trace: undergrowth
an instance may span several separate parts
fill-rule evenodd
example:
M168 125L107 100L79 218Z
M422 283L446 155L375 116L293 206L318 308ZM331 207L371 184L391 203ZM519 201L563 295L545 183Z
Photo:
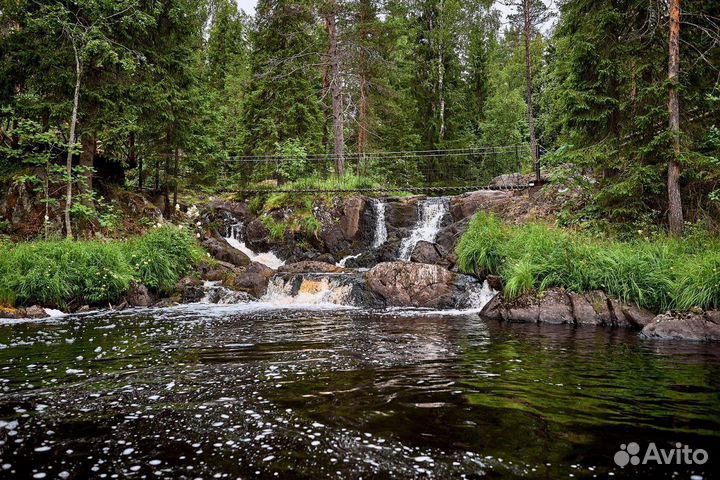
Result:
M142 237L135 238L126 242L116 241L105 243L97 241L74 242L69 240L47 241L0 245L0 302L8 304L55 306L63 308L73 303L103 304L116 301L126 294L132 281L144 284L156 292L166 293L172 290L177 283L202 257L202 251L188 231L174 227L164 227L156 229Z
M505 225L496 217L480 212L473 220L457 246L458 266L463 272L481 275L499 274L505 282L505 295L509 300L532 291L541 291L550 287L560 287L577 292L601 290L625 302L657 310L675 309L686 310L694 308L713 309L720 308L720 242L702 236L686 239L675 239L666 237L628 242L593 238L578 233L537 224L518 226Z

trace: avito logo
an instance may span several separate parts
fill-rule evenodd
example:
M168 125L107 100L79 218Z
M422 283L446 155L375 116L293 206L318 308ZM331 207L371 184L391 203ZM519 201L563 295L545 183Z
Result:
M628 444L622 444L619 451L615 453L614 458L615 463L620 467L624 467L629 464L634 465L645 464L670 465L702 465L706 463L708 459L708 453L703 449L692 449L688 445L684 445L679 442L675 444L675 448L667 449L659 449L655 443L650 443L641 458L640 456L641 446L635 442L631 442Z

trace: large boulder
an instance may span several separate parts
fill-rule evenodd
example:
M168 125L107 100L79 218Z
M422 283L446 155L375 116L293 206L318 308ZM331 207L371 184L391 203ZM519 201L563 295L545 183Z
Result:
M390 225L391 227L405 229L413 227L417 221L419 213L418 210L418 205L419 197L408 197L387 202L385 211L386 219L386 224Z
M255 219L247 224L245 231L245 242L251 249L257 252L267 251L271 250L271 246L272 242L270 238L270 234L268 230L260 219Z
M437 244L425 241L419 241L416 245L411 255L411 261L413 262L439 265L449 269L454 263L448 259L448 252L446 252L444 248Z
M652 339L662 339L666 340L670 339L700 341L720 341L720 325L711 320L714 316L705 314L696 314L692 313L684 314L676 313L678 314L662 314L655 317L652 322L645 326L642 331L642 337Z
M250 259L246 254L231 246L223 240L220 240L214 237L208 237L203 241L202 245L212 257L218 260L229 263L233 265L243 267L250 264Z
M485 210L492 211L499 206L504 205L512 201L513 193L508 191L481 190L453 197L450 203L450 211L455 222L457 222L471 216L478 210Z
M279 267L278 272L281 273L338 273L343 271L343 268L329 263L318 261L301 261L296 263L286 264Z
M446 258L453 263L456 263L455 248L460 239L467 230L469 224L470 218L466 218L462 220L451 224L440 231L437 236L436 240L436 244L443 248L447 254Z
M574 324L573 308L568 294L563 290L556 288L552 288L545 291L540 298L538 320L540 323L563 324Z
M145 285L135 282L131 282L128 294L126 295L125 300L129 306L136 307L148 307L154 304L155 300L153 296Z
M612 324L612 315L608 305L608 299L604 292L600 291L594 291L585 293L573 293L569 294L576 325L585 325L608 326Z
M262 297L267 292L267 288L271 277L276 273L264 264L256 262L252 262L245 271L237 274L228 276L224 282L224 286L237 290L241 290L252 294L257 298Z
M444 268L437 265L402 262L387 262L376 265L366 275L366 282L371 291L382 297L388 305L439 308L454 306L457 299L457 289L454 283L456 275Z
M367 198L360 196L354 196L346 199L343 204L342 213L340 220L340 228L345 239L349 241L354 241L359 239L361 235L361 223L363 212L367 203Z

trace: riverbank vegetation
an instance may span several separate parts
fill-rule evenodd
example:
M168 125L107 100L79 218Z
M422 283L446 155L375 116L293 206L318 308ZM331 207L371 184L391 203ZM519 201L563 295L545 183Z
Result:
M651 238L628 242L593 237L574 231L555 228L542 224L510 226L491 214L479 213L471 222L467 231L457 246L458 264L462 271L481 275L496 274L503 278L506 298L513 299L523 294L552 287L561 287L574 292L601 290L623 301L659 311L670 309L689 310L694 308L715 309L720 308L720 240L699 233L682 240L661 235Z
M129 291L131 282L141 283L158 293L170 293L181 277L188 273L204 256L192 235L184 228L167 226L152 230L144 236L122 241L101 242L97 241L76 242L67 240L41 241L15 244L5 243L0 244L0 304L7 306L36 304L65 308L72 304L76 307L84 304L95 305L106 305L117 301Z

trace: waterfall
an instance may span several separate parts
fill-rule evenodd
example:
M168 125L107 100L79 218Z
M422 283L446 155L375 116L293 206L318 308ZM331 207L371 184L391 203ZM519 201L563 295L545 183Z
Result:
M492 288L486 280L480 285L474 284L468 288L468 308L479 311L499 293Z
M208 304L221 304L225 305L232 304L243 304L251 302L252 298L247 293L243 292L234 291L222 286L220 282L206 281L203 285L204 295L199 303Z
M373 249L377 249L385 243L387 239L387 229L385 221L385 203L377 199L372 199L371 203L375 216L375 231L372 246Z
M278 306L290 305L339 306L349 306L351 302L352 285L345 283L337 277L329 276L312 277L301 275L297 275L289 278L278 276L273 277L268 286L267 292L260 301Z
M273 252L257 253L247 247L242 238L243 226L241 223L236 223L228 227L227 236L224 238L227 243L234 248L241 251L249 257L251 261L261 263L272 269L277 270L281 266L285 264L285 262L277 257Z
M409 236L402 241L398 257L403 261L409 261L413 251L418 242L423 241L434 242L440 229L443 220L448 213L449 208L448 206L449 202L448 198L442 197L437 198L430 198L423 201L420 206L420 217Z

